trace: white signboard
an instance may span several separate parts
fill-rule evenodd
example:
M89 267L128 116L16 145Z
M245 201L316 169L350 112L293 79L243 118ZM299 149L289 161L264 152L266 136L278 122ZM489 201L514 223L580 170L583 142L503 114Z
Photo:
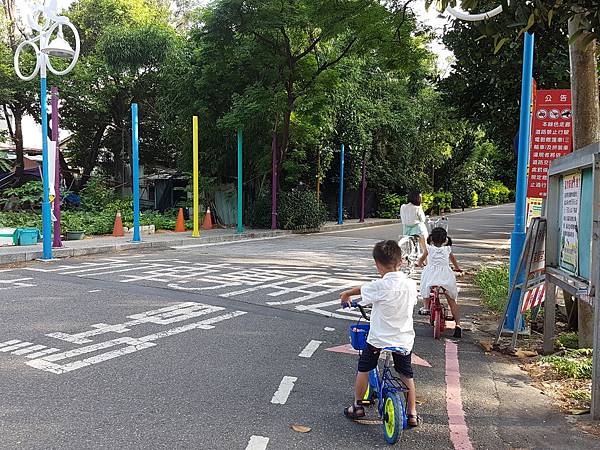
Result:
M560 250L560 267L574 275L578 275L578 239L581 184L581 173L571 174L562 178L563 187L562 206L561 239Z

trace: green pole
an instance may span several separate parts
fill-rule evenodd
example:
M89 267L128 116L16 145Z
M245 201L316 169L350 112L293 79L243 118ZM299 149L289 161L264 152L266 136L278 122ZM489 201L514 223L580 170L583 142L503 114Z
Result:
M242 130L238 128L237 133L237 137L238 149L237 153L238 169L238 179L237 198L238 202L237 207L237 233L243 233L242 210L243 205L242 196L242 149L243 137Z

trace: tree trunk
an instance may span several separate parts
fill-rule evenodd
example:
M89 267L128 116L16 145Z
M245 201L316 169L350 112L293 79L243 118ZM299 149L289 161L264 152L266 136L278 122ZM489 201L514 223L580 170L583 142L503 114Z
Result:
M24 171L24 147L23 138L22 123L23 113L20 108L12 108L14 119L14 139L16 159L15 174L18 181L23 177Z
M88 182L91 174L97 163L100 147L104 133L106 129L106 125L102 125L96 132L93 139L89 150L89 154L88 158L83 167L82 183L80 187L81 189Z
M578 150L600 140L600 110L598 84L598 62L596 54L596 40L584 47L580 44L581 39L570 45L571 88L573 100L573 129L574 149ZM592 347L593 341L593 308L585 302L578 301L578 335L580 347ZM569 35L573 34L578 28L579 16L576 16L569 21ZM568 294L564 292L566 300Z

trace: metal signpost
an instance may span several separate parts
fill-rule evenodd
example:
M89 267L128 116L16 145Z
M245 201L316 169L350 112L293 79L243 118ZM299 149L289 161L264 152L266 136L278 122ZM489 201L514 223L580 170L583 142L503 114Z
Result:
M41 79L40 86L42 137L42 151L43 165L42 169L43 185L42 217L43 225L42 229L43 239L43 259L52 259L52 226L51 209L49 195L49 173L48 140L47 89L47 70L58 76L66 75L74 68L79 56L80 48L80 40L77 30L65 16L59 16L57 10L57 0L51 0L48 6L40 5L33 5L27 17L28 27L38 35L22 42L17 48L14 57L14 68L18 77L25 81L32 81L39 73ZM23 75L20 69L20 54L26 46L30 46L34 51L37 59L33 72L27 76ZM73 59L67 68L61 71L55 69L50 60L50 56ZM70 28L75 38L75 51L63 37L63 26ZM49 41L56 31L58 36L51 41Z
M531 116L530 105L533 87L532 71L533 65L534 37L532 33L524 32L524 38L520 116L516 193L516 199L514 229L511 235L510 270L509 285L512 286L515 278L519 284L524 281L517 276L517 266L525 240L525 227L527 204L526 196L527 186L527 166L530 143L530 122ZM472 22L486 20L494 17L503 12L503 6L499 5L490 11L477 14L468 13L452 7L446 8L446 12L459 19ZM515 323L520 295L518 288L510 300L508 312L504 326L504 331L511 332L516 328L523 330L523 321Z
M554 350L555 325L556 289L559 288L579 299L593 305L594 309L594 332L591 415L593 420L600 420L600 329L599 325L600 311L600 301L596 301L600 286L600 143L595 143L550 163L546 209L547 227L546 252L546 298L544 306L544 352L549 353Z

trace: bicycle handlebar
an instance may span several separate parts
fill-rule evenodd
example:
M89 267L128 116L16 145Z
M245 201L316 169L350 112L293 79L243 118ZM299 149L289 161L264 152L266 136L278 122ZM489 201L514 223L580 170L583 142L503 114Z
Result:
M356 308L358 308L362 316L365 320L369 321L370 319L366 312L364 307L355 300L352 300L349 306L346 302L342 302L342 307L345 308L351 307Z

